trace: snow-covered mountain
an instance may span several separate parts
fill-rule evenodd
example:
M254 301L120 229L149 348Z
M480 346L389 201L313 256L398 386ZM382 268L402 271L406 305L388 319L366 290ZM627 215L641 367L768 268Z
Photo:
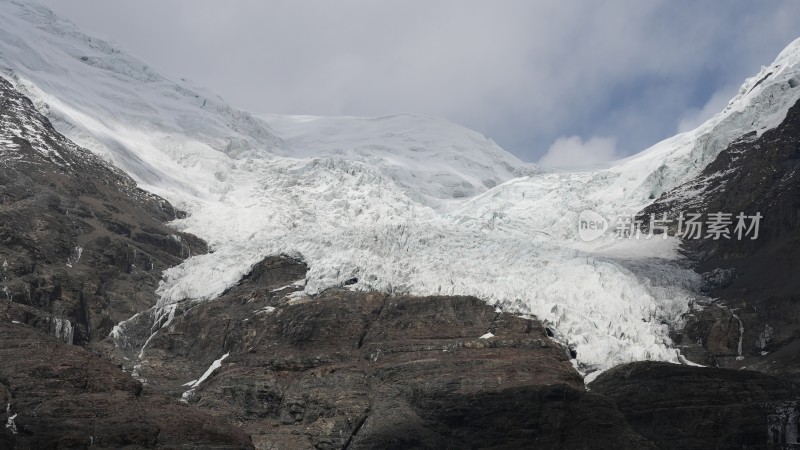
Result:
M226 180L240 169L233 162L268 159L278 156L310 156L309 147L284 144L265 121L228 105L222 99L184 79L174 81L161 76L145 63L125 53L108 42L86 34L45 7L28 1L2 0L0 4L0 69L20 90L33 99L56 127L80 145L90 148L130 174L146 188L157 191L191 192L191 196L215 199L232 188ZM405 130L403 138L377 145L369 158L364 160L407 188L420 186L411 196L436 199L473 195L510 178L526 165L484 137L445 121L430 122L408 118L395 120L380 132L376 127L357 137L375 142L383 135ZM352 149L315 147L315 156L326 156ZM399 153L418 152L416 156L398 159ZM420 171L420 167L439 166L441 170ZM296 137L294 131L288 129L289 137ZM418 184L408 183L413 179L421 180Z
M696 129L668 139L603 171L548 174L524 164L481 135L439 119L403 115L375 119L266 116L259 118L226 105L222 100L186 83L167 80L139 61L99 39L85 35L44 8L13 1L0 1L0 62L4 75L30 96L63 134L119 166L146 188L187 209L190 215L173 225L207 240L214 252L192 258L167 272L159 291L161 299L152 314L168 322L181 301L210 301L236 282L267 255L283 253L302 257L310 266L304 292L313 294L357 277L353 288L417 294L473 294L507 311L534 314L546 322L577 352L576 365L587 373L628 361L647 359L680 361L667 333L699 290L699 275L678 265L677 240L619 241L609 235L587 245L576 237L577 218L581 211L592 210L606 217L636 213L663 193L694 177L728 144L749 131L760 133L777 125L800 95L795 87L800 73L800 40L793 43L755 77L748 79L725 110Z
M479 133L439 118L404 114L374 118L295 116L267 115L263 117L283 140L293 156L304 158L322 157L360 162L381 169L415 200L433 206L447 207L443 200L471 197L514 177L538 172L536 167L522 162Z

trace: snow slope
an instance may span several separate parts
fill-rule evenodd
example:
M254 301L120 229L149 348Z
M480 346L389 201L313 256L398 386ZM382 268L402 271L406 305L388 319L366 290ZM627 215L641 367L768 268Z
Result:
M446 206L442 199L459 199L473 196L516 176L536 173L535 166L525 164L481 134L439 118L418 116L406 114L373 118L263 115L263 117L282 138L294 156L306 158L323 156L348 161L355 161L380 168L414 199L429 205Z
M215 199L232 189L227 177L238 173L237 162L294 155L306 157L311 154L307 148L287 147L264 120L229 106L223 100L186 80L168 80L144 63L103 40L86 34L45 7L29 1L0 0L0 72L31 98L58 129L80 145L91 149L128 173L145 188L167 196L170 189L175 197L190 190L194 197ZM398 180L418 199L433 202L443 199L476 194L512 177L516 170L526 165L479 134L440 120L435 124L409 118L405 120L373 119L378 122L393 122L393 126L371 128L372 156L362 160L382 169L387 176ZM318 149L320 156L340 153L342 149ZM392 142L379 138L390 133L398 134ZM403 152L417 154L397 160L401 147ZM419 171L420 167L434 167L442 170ZM407 134L408 129L416 129L414 138ZM366 147L354 151L363 155Z
M534 314L554 327L559 337L577 351L576 365L591 378L601 370L626 361L646 359L680 361L667 333L696 294L699 281L695 273L680 268L675 239L628 242L607 236L589 244L578 240L576 230L578 213L589 208L606 217L638 211L662 193L693 177L730 142L748 131L761 132L777 125L800 94L788 81L799 77L800 41L795 42L757 76L747 80L726 110L691 132L679 135L602 171L550 174L530 169L481 135L441 120L406 115L372 119L265 116L262 121L182 83L166 80L138 61L107 44L83 34L45 9L0 0L0 62L6 75L23 87L66 135L117 164L150 190L189 210L190 216L173 224L208 241L214 253L194 257L167 272L159 290L161 300L151 313L158 327L169 322L180 302L212 300L268 254L285 253L302 256L311 267L304 290L310 295L357 276L355 288L419 294L473 294L506 310ZM125 340L125 323L115 331L121 345ZM509 179L521 170L530 175Z
M281 143L261 120L230 107L217 97L205 94L184 81L173 82L159 75L144 63L127 55L106 42L84 34L46 8L33 3L2 0L0 4L0 66L2 73L33 99L54 125L77 143L91 149L132 175L145 187L157 187L164 184L176 185L183 189L214 190L205 186L195 187L195 179L184 171L190 157L197 166L205 159L239 158L254 154L262 155L280 148ZM213 165L197 168L204 173Z

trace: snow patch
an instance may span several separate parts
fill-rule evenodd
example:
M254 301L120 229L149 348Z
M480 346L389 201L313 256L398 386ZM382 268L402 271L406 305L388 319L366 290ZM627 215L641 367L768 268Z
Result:
M6 414L9 415L5 425L5 428L10 430L12 434L16 435L18 432L17 427L15 423L15 419L19 416L16 413L11 416L11 407L10 402L8 405L7 403Z
M732 310L731 313L732 317L738 321L739 325L739 337L737 349L737 355L736 360L738 361L745 360L742 352L742 348L744 333L745 329L742 321L738 315L737 316Z
M270 292L279 292L287 289L291 289L299 287L303 287L305 284L305 280L303 279L304 280L299 280L285 286L270 290Z
M275 311L277 309L276 308L271 306L267 306L261 309L253 312L256 314L264 313L269 314Z
M74 340L74 328L70 321L66 319L59 318L53 317L51 320L51 324L53 328L53 333L56 338L66 343L67 344L72 345Z
M194 394L194 390L204 381L217 369L222 366L222 362L231 354L227 353L218 359L213 362L200 378L195 381L184 384L184 386L189 385L190 389L186 391L182 394L182 401L187 402L190 397Z
M74 248L73 253L68 259L67 263L66 264L67 267L71 268L80 261L81 255L82 257L83 248L79 246L78 246Z

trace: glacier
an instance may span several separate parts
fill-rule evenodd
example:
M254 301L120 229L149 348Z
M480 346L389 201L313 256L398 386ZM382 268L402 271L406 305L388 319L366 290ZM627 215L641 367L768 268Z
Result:
M505 311L538 316L576 354L575 365L590 380L608 367L635 360L683 361L669 338L669 326L678 326L691 301L699 297L700 277L681 263L679 239L619 240L608 233L596 241L582 242L577 235L578 214L589 209L607 218L637 213L665 192L693 178L730 143L750 131L759 134L778 125L800 96L800 40L791 43L772 64L744 82L737 96L721 112L696 129L670 138L601 170L566 172L548 170L520 161L486 137L445 120L405 114L378 118L256 115L230 107L223 100L185 80L170 81L106 41L85 34L44 7L11 0L0 0L0 73L29 96L60 132L131 175L142 186L190 213L171 225L207 240L210 250L166 271L158 292L161 299L147 316L158 327L170 323L181 304L213 300L267 255L286 254L302 258L310 267L303 291L308 295L358 279L350 288L413 295L474 295ZM123 346L125 323L113 335ZM148 357L144 346L139 358Z

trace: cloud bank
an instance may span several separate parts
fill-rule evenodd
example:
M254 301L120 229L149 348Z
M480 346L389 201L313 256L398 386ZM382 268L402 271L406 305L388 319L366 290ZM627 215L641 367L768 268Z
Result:
M258 113L377 116L405 112L441 116L484 133L525 160L561 161L554 154L571 142L573 149L599 145L594 135L617 139L615 154L629 155L698 122L725 101L716 96L723 87L736 86L770 61L787 44L800 34L800 2L754 2L739 0L706 2L617 0L576 2L512 0L497 2L462 0L375 2L366 0L312 1L241 0L234 3L208 0L141 0L134 2L79 0L45 0L47 4L82 27L107 37L171 77L187 77L219 94L236 106Z
M584 169L597 168L605 164L620 158L616 148L617 138L593 137L585 142L579 135L571 137L560 137L550 146L547 152L538 162L542 166L558 169Z

